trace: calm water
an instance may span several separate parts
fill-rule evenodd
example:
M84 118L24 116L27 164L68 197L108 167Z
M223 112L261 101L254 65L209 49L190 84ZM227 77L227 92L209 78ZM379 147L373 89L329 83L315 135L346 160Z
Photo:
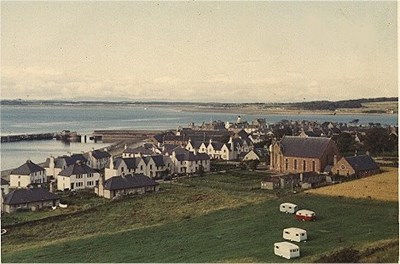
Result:
M196 112L197 113L183 112L167 108L143 107L90 106L1 106L1 135L32 133L59 132L66 129L83 133L90 133L98 129L173 129L179 126L186 126L193 121L197 124L214 120L235 121L238 114L244 119L250 121L256 118L266 118L268 123L278 122L283 119L294 120L307 120L321 122L327 121L340 122L348 122L354 119L360 119L359 124L366 124L370 122L392 125L397 125L397 115L289 115L247 115L239 113L228 114L224 113ZM73 143L66 145L58 141L37 141L31 142L5 143L1 145L1 170L9 169L20 165L28 159L32 159L35 162L42 162L50 155L61 155L70 152L87 151L93 147L99 148L105 145L97 144L87 144Z

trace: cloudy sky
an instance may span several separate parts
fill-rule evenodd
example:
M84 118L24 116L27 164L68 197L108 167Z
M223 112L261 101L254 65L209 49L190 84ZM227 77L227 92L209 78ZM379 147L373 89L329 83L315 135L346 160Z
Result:
M325 99L335 100L366 97L397 96L397 6L394 2L211 2L35 2L1 1L1 99L77 99L150 100L228 102L282 102Z

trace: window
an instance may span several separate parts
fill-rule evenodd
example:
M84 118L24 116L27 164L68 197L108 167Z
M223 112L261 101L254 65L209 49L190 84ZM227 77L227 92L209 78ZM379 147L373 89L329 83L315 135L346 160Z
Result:
M141 165L140 170L143 170L143 165Z
M150 166L150 170L151 170L153 166L151 164Z
M285 234L291 234L287 231L285 231Z
M294 169L297 170L297 160L295 158L294 163Z
M316 171L316 165L314 159L312 162L312 171Z
M306 162L307 161L303 160L303 171L306 171Z
M124 167L121 167L121 172L124 172Z
M296 234L296 236L299 236L299 234Z
M285 159L285 169L288 170L288 163L289 163L288 159Z
M279 246L276 246L276 249L279 249Z

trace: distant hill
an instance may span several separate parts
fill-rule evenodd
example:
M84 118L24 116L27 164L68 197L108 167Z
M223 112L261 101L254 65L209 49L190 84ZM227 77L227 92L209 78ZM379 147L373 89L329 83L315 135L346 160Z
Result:
M13 100L0 100L0 105L134 105L153 105L176 106L178 105L183 106L201 106L208 107L227 108L244 107L255 106L259 108L276 107L282 107L292 109L315 110L335 110L339 108L361 108L363 103L382 102L387 102L398 101L398 97L380 97L378 98L367 98L336 101L330 101L326 100L302 102L288 103L229 103L207 102L177 102L155 101L133 101L127 99L119 101L93 100L23 100L19 99Z
M350 100L334 101L312 101L310 102L292 103L288 105L303 109L310 110L335 110L339 108L361 108L363 103L380 102L398 101L398 97L382 97L378 98L366 98Z

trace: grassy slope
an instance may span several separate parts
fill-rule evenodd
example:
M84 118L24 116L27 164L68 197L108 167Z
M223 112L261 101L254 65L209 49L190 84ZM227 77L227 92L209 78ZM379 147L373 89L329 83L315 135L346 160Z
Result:
M52 222L42 228L38 228L37 224L14 229L2 239L2 262L220 262L279 262L284 260L273 255L273 243L282 240L282 229L291 226L303 228L309 232L310 241L300 244L303 257L295 261L309 262L322 253L346 246L363 244L385 239L398 237L398 211L396 202L384 202L302 194L292 196L285 199L272 199L264 192L255 189L259 183L260 175L256 176L248 174L242 175L219 175L184 180L182 186L172 186L170 190L163 193L155 194L109 203L95 212L90 212L74 218ZM301 207L315 210L319 217L318 221L310 223L296 222L292 215L281 214L278 210L278 205L284 201L296 202ZM110 233L103 234L105 226ZM216 212L213 208L221 208ZM64 231L57 231L60 227Z

